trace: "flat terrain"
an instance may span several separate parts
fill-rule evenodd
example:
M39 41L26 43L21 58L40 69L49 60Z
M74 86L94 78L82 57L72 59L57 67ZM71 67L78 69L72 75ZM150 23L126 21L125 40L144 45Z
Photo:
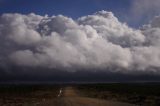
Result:
M14 94L6 94L5 92L5 96L1 91L0 102L0 106L135 106L127 103L116 102L104 100L93 98L80 96L80 91L79 91L74 87L70 86L66 86L64 87L60 87L54 88L50 87L49 89L45 87L39 88L38 87L34 88L30 88L25 91L25 90L23 92L27 92L26 94L22 93L23 94L18 93ZM22 92L20 91L19 90L19 88L15 88L18 90L17 92ZM25 89L27 88L23 88ZM9 92L11 92L10 90Z
M160 106L160 84L158 83L145 83L147 84L141 83L142 84L136 83L131 83L127 84L119 83L112 83L110 84L85 84L63 85L0 85L0 106L136 106L134 105L141 106Z
M64 87L64 92L61 98L60 96L57 100L57 101L61 101L58 103L61 103L56 105L60 106L133 106L133 105L126 103L114 102L103 100L90 98L88 97L84 97L77 95L76 90L75 92L74 88L70 87L66 87L65 89Z
M160 83L112 83L108 84L82 84L77 86L77 88L80 92L81 90L81 94L86 97L97 98L107 100L116 101L125 102L138 105L139 106L160 106Z
M62 93L60 97L58 93L57 98L52 100L40 103L40 106L47 106L45 105L50 106L135 106L127 103L116 102L103 100L99 99L95 99L86 97L79 96L75 90L74 88L70 87L64 87L66 88L62 88L59 90L63 92Z

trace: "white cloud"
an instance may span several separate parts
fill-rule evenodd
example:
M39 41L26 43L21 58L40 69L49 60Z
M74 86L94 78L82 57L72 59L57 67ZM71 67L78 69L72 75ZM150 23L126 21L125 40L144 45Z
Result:
M34 43L38 42L41 38L40 34L36 31L35 31L37 24L41 21L42 17L34 14L31 14L27 16L18 14L3 14L1 17L1 26L3 33L1 34L7 35L7 37L11 39L17 43L25 45L31 44L32 45Z
M117 69L127 73L131 71L137 70L142 71L146 71L151 68L160 68L160 48L159 50L160 42L160 36L159 38L160 29L159 25L160 25L158 17L142 31L138 29L137 30L130 27L123 23L119 22L112 12L101 11L91 15L81 17L77 20L72 19L61 15L49 17L45 17L33 14L28 15L14 14L5 14L0 17L0 37L5 39L10 42L14 45L8 54L6 54L13 63L21 66L38 67L52 68L65 69L73 69L75 70L80 68L87 69L97 69L109 71L116 71L111 69ZM8 49L4 47L3 50ZM157 69L156 72L159 73Z

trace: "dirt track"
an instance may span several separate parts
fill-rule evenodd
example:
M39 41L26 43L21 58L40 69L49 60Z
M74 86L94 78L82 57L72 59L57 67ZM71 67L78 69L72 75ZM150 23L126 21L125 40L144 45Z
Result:
M63 89L60 89L60 93L58 95L57 93L57 98L53 100L43 101L44 102L34 104L34 106L135 106L133 105L125 103L117 102L103 100L90 98L84 97L79 96L72 87L67 87Z

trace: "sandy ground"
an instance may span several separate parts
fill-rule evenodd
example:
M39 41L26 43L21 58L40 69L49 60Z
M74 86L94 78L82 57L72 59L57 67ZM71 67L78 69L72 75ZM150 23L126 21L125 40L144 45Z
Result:
M57 98L52 100L45 100L41 102L34 104L32 105L35 106L136 106L131 104L126 103L116 102L103 100L90 98L84 97L79 96L72 87L67 87L62 89L60 89L59 94L57 94ZM30 106L32 106L31 104Z

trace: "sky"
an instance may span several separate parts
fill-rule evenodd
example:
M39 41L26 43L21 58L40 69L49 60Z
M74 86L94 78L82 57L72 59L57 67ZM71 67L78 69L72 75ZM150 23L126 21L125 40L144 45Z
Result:
M23 0L13 0L15 1L7 0L1 0L1 8L0 13L13 12L24 13L24 14L33 12L37 14L46 15L44 14L54 15L61 14L69 16L73 18L75 17L76 18L81 16L90 14L96 11L103 10L111 10L115 12L119 13L128 9L130 4L129 0L120 0L116 1L110 0L66 0L39 0L41 1L33 0L27 0L29 1Z
M102 10L112 11L119 20L128 24L133 27L139 27L143 24L146 23L152 18L156 15L159 15L159 0L154 0L154 1L150 3L150 0L140 0L142 1L136 0L66 0L19 0L1 0L0 3L0 14L7 13L20 13L24 14L35 13L41 15L45 15L47 14L51 16L54 15L62 14L73 18L77 18L81 16L83 16L94 13L94 12ZM141 11L135 9L140 8L141 8ZM149 12L151 13L145 13L149 11L147 9L151 10ZM139 14L139 16L136 16L136 14Z
M0 0L0 82L19 81L49 81L53 82L60 81L84 81L88 82L93 81L105 82L106 81L114 82L137 81L160 81L160 6L159 8L160 0L104 0L38 0L13 0L15 1L7 0Z

